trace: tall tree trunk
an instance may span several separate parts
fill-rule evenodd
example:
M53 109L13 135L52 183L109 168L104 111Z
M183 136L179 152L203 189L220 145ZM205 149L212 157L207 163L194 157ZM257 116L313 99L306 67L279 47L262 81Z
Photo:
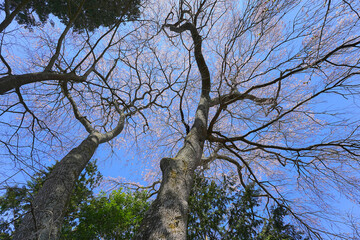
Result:
M79 146L71 150L61 161L57 162L53 170L44 183L43 186L36 195L31 204L31 210L23 218L20 225L16 231L13 240L38 239L44 240L53 239L57 239L59 236L64 210L69 201L76 181L82 171L93 155L100 142L98 134L94 134L90 134Z
M31 203L31 210L22 218L20 226L16 229L13 240L26 240L30 239L49 240L58 239L60 232L63 218L67 203L69 202L74 186L80 174L93 155L99 144L107 142L119 135L122 131L125 123L125 119L126 115L122 112L116 104L114 104L117 112L121 115L117 124L111 131L103 133L97 131L87 122L81 117L75 104L71 98L69 98L73 106L75 115L90 133L88 137L77 147L73 149L60 161L56 163L52 171L49 176L45 181L42 187L36 195Z
M187 232L188 200L193 184L194 172L196 168L200 163L203 152L204 143L207 137L207 125L210 102L210 74L201 50L202 39L194 25L190 23L186 23L180 26L174 25L168 25L171 31L181 33L184 31L190 31L194 42L194 53L198 68L200 72L202 80L202 90L200 99L196 113L194 124L185 139L184 145L174 158L163 158L160 163L161 170L163 175L161 185L156 200L152 203L143 220L139 230L135 237L136 240L157 240L161 239L172 240L185 240Z
M150 207L135 238L139 240L152 239L163 239L186 240L187 226L188 203L189 195L193 185L194 171L200 162L203 151L204 142L206 138L206 132L202 131L206 128L206 122L199 121L195 124L200 126L192 128L186 139L183 147L174 158L163 158L160 163L163 176L162 182L156 199Z

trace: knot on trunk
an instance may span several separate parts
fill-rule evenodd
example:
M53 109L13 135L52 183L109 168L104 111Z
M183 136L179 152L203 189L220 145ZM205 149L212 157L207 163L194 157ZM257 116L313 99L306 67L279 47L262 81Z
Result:
M160 165L161 171L164 173L169 171L174 170L176 171L178 167L175 159L171 158L163 158L162 160L161 158Z

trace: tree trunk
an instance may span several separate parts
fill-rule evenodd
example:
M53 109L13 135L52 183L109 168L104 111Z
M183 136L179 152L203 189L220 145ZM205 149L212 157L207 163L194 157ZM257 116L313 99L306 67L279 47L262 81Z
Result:
M93 155L100 143L98 133L94 133L89 135L79 146L71 150L61 161L57 162L53 170L44 183L43 186L36 195L31 204L31 210L24 216L20 225L14 235L14 240L38 239L45 240L58 238L60 233L64 210L71 196L75 182L76 182L80 174Z
M140 240L150 239L153 240L163 239L172 240L185 240L187 231L188 199L193 185L194 171L199 164L202 156L205 135L199 139L193 128L185 141L184 146L174 158L163 158L160 163L160 165L163 175L162 182L156 199L151 205L144 218L139 231L136 235L135 239Z
M31 210L22 218L20 226L16 229L13 240L41 239L40 240L58 239L60 232L64 213L66 209L66 206L69 201L75 184L79 176L93 155L99 144L110 141L121 133L124 127L126 115L119 108L117 103L113 103L120 116L117 125L110 131L103 133L98 132L91 126L89 121L84 121L84 117L80 115L79 111L73 100L66 89L65 93L73 107L75 116L83 125L90 134L79 146L73 149L60 161L55 165L49 176L45 181L42 187L36 195L31 203Z
M171 31L179 33L186 31L190 31L194 42L194 53L198 68L201 75L202 83L202 88L200 100L196 111L194 124L185 139L184 145L174 158L163 158L160 163L163 176L161 185L156 200L152 203L143 220L139 230L135 237L136 240L158 240L162 239L171 240L186 240L187 230L188 204L189 197L193 184L194 172L196 168L200 163L203 152L203 148L207 135L207 125L210 103L210 74L201 50L202 46L202 39L194 25L190 23L186 23L180 26L174 25L168 25Z

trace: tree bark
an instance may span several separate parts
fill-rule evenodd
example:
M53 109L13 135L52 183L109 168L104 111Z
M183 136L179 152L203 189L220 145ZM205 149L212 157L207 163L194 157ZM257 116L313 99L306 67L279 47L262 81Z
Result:
M201 157L203 152L203 148L206 137L206 125L207 121L202 121L198 118L186 139L183 147L174 158L163 158L160 163L163 176L162 182L156 199L150 207L135 238L139 240L151 239L186 240L187 226L188 200L193 184L194 172L196 168L200 163ZM199 110L207 117L208 111L209 102L202 98Z
M53 170L45 182L43 186L36 195L32 203L30 212L26 213L14 235L14 240L38 239L45 240L58 238L60 233L64 210L71 196L74 185L80 174L93 155L100 142L99 133L95 133L89 135L79 146L71 150L61 161L57 162Z
M42 187L36 195L31 203L31 210L25 214L21 221L20 226L16 229L13 240L25 240L40 239L38 240L58 239L62 224L63 216L66 206L69 201L75 184L80 174L93 155L99 144L107 142L111 140L120 134L124 128L126 115L119 108L118 103L113 103L117 112L120 116L117 125L110 131L103 133L98 132L91 125L89 121L83 121L84 117L80 113L76 105L64 84L63 88L65 96L69 99L71 105L72 105L75 116L90 134L79 146L73 149L60 161L56 163L52 171L49 176L45 181Z
M78 76L73 73L65 73L45 72L40 72L36 73L31 73L19 75L11 75L0 78L0 95L4 94L9 91L27 84L49 80L59 80L68 81L81 82L85 80L85 78L83 77Z
M202 80L202 90L200 100L197 109L194 123L190 131L187 135L183 146L174 158L163 158L160 163L161 170L163 175L161 185L156 200L152 203L143 220L139 230L135 237L136 240L157 240L161 239L172 240L186 240L187 230L188 202L191 189L193 185L194 171L200 163L203 152L204 143L207 137L207 125L210 102L210 74L201 50L202 40L195 26L190 23L186 23L181 26L171 25L170 30L176 32L190 31L194 42L194 53L197 64Z

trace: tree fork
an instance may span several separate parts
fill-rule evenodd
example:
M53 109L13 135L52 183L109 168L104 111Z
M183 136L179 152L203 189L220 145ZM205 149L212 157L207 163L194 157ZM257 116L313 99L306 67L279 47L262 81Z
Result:
M160 165L163 175L161 185L156 200L152 203L143 220L138 233L134 236L136 240L156 240L160 239L173 240L186 240L187 230L188 204L190 192L192 188L194 179L194 172L196 168L200 163L204 145L207 135L207 124L210 105L210 90L211 86L210 73L202 52L202 39L195 25L188 22L178 26L182 19L177 24L165 24L164 27L169 27L171 32L172 31L180 34L185 31L190 31L194 45L194 55L201 78L202 88L199 103L195 115L195 119L192 127L185 139L184 146L180 149L175 158L162 158Z

